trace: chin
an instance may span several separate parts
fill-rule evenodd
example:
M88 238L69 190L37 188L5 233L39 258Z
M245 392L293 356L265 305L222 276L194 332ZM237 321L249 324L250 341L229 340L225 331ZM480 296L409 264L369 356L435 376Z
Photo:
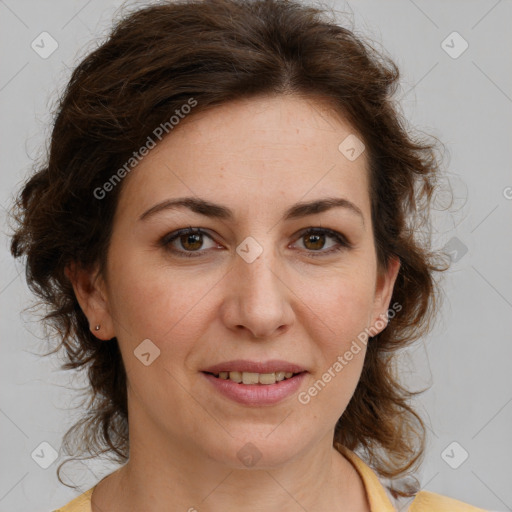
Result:
M299 455L303 448L311 442L291 435L284 430L278 434L277 429L273 432L276 427L265 425L264 432L255 432L227 438L223 436L214 440L215 446L211 446L206 450L212 459L233 469L257 469L266 470L275 469L287 464Z

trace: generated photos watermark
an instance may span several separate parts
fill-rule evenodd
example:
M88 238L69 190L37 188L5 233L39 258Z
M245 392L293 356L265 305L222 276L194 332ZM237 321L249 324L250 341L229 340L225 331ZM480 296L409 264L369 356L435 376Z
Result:
M136 151L134 151L131 157L100 187L94 189L93 194L96 199L101 200L105 198L107 194L113 190L121 181L157 144L156 140L161 141L165 135L169 134L181 120L185 118L198 103L192 96L180 108L175 110L176 115L172 115L169 120L162 123L152 131L152 135L148 136L145 143Z
M395 317L397 313L401 311L402 305L396 302L388 309L387 314L380 314L379 317L371 327L365 329L358 334L357 339L353 340L349 349L345 351L343 355L339 355L336 360L322 375L317 381L306 390L298 394L298 400L301 404L305 405L309 403L313 397L317 396L320 391L322 391L331 380L337 376L362 349L362 346L366 346L370 337L376 335L386 327L388 321Z

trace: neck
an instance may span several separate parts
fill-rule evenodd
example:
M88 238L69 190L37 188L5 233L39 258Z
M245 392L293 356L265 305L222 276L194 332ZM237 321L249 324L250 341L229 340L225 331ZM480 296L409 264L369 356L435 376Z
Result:
M95 488L92 499L92 512L112 512L148 509L148 503L152 512L187 511L211 512L221 510L236 510L240 512L290 512L300 510L321 510L363 512L370 511L362 481L351 463L332 447L333 432L329 431L320 441L284 463L270 467L256 469L252 467L242 469L221 462L204 453L198 453L197 446L189 446L182 440L174 441L167 435L153 431L147 436L148 429L139 424L130 426L130 460L123 467L100 482Z

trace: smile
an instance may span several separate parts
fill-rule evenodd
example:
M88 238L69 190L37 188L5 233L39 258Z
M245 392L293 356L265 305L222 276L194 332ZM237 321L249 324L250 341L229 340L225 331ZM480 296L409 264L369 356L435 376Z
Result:
M221 380L229 380L238 383L249 385L261 384L262 385L270 385L293 377L297 373L281 371L270 373L240 372L238 371L224 371L217 373L210 373Z
M298 392L308 372L304 371L299 373L287 372L279 372L262 374L250 372L220 372L217 374L202 371L201 373L205 378L211 389L214 393L246 406L258 407L275 405Z

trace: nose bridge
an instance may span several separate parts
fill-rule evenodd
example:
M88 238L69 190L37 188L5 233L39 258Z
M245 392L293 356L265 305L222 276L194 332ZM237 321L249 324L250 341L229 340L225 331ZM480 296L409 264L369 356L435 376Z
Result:
M268 337L277 329L291 321L291 307L288 301L289 297L283 278L278 275L283 268L271 242L272 235L268 235L266 239L266 247L254 240L246 240L238 246L230 281L230 302L226 305L229 312L228 321L232 326L242 326L250 330L255 337Z
M279 288L276 281L278 281L276 273L276 259L272 249L267 248L251 262L248 261L239 256L238 260L236 263L237 268L236 273L239 280L239 285L240 291L248 299L258 302L263 298L267 298L267 302L276 298L275 295L280 293Z

